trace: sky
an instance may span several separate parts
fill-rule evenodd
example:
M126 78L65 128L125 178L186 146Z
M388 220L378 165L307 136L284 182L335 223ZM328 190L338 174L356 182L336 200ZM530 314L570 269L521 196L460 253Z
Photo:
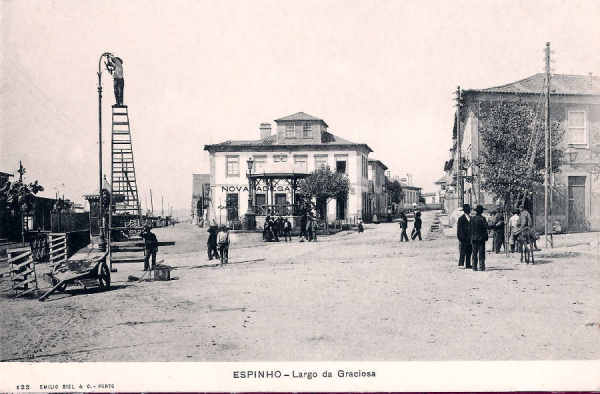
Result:
M449 158L455 87L482 88L513 82L544 70L543 48L548 40L552 44L553 73L600 75L600 2L596 1L214 1L0 0L0 171L15 173L20 159L27 169L26 181L38 180L46 189L41 195L54 196L56 192L81 203L83 194L98 192L98 104L97 85L98 57L107 50L124 59L125 101L129 108L138 187L143 208L152 188L155 212L163 196L165 209L190 211L193 173L209 173L208 155L203 145L233 139L259 139L259 124L301 111L326 120L334 134L357 143L366 143L375 151L369 155L384 162L395 175L413 174L413 182L426 192L437 190L433 182L443 175L443 162ZM103 144L104 172L110 179L110 105L114 103L111 76L103 71Z

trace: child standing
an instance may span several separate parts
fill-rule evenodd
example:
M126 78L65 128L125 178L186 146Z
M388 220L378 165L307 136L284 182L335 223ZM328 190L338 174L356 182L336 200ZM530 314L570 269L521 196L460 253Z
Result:
M286 242L288 242L288 238L291 243L291 232L292 228L291 223L289 220L290 219L286 217L285 221L283 223L283 233L285 241Z
M219 249L221 265L228 263L228 251L230 242L229 235L229 230L227 226L223 226L217 236L217 242Z

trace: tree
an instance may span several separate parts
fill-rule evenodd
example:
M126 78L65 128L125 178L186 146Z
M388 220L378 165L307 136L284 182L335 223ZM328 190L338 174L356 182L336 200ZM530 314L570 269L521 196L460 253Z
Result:
M347 198L350 188L350 181L347 175L331 171L329 167L322 167L312 172L308 177L301 180L298 186L298 194L306 200L315 199L317 206L324 206L330 198L339 198L343 199Z
M394 181L388 184L388 189L390 194L390 198L392 202L398 204L403 201L404 197L404 193L401 185L399 181L395 180Z
M543 183L545 162L544 123L543 116L539 116L531 105L518 102L501 102L499 103L482 103L480 110L480 121L479 131L483 147L480 153L479 165L481 176L481 188L492 193L499 199L508 204L522 200L531 193L534 184ZM551 126L552 142L552 172L557 172L562 161L563 152L557 148L564 134L560 128L558 122L553 122ZM533 162L530 161L533 149Z
M504 202L505 223L508 223L508 213L516 205L523 205L527 197L531 197L534 185L543 183L544 179L545 159L544 118L530 105L519 102L502 102L498 103L482 103L480 109L480 120L479 130L482 146L478 163L481 176L481 188L492 193L498 199ZM558 172L564 151L557 149L565 133L560 129L559 122L551 122L551 142L552 158L551 169L553 173ZM508 245L508 226L505 225L505 245Z
M37 181L27 184L22 180L22 176L26 171L24 167L20 166L19 172L21 175L19 180L12 182L8 181L0 190L0 204L6 208L12 211L14 215L21 214L21 223L23 227L23 215L32 210L35 199L35 194L45 189ZM24 237L23 228L21 229L22 242Z

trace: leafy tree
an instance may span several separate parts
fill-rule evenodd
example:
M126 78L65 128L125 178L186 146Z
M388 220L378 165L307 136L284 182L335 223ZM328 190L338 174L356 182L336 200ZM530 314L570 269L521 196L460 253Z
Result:
M298 194L305 200L315 199L318 206L325 205L330 198L346 198L350 190L350 181L347 175L331 171L330 167L322 167L312 172L308 177L301 180L298 186Z
M515 102L499 102L494 103L482 103L480 110L481 121L479 127L480 136L483 148L480 153L479 166L481 173L481 188L492 193L499 199L510 205L514 202L520 201L532 191L534 183L543 183L545 162L544 119L532 106L525 103ZM564 133L560 128L558 122L551 122L552 171L557 172L562 161L563 152L557 148L562 138ZM533 162L529 161L533 150Z
M530 105L520 102L481 103L479 130L482 146L478 163L481 174L481 188L494 194L497 199L503 201L505 222L508 223L509 213L514 206L524 204L525 198L531 195L534 184L543 183L544 179L545 158L544 117L540 114ZM565 133L561 130L558 122L551 122L551 145L552 155L551 172L558 172L563 155L562 151L557 148ZM508 245L508 226L505 226L505 245Z
M390 193L390 197L392 202L398 204L403 201L404 197L404 192L401 185L399 181L395 180L394 181L388 184L388 189Z
M12 211L14 215L21 214L21 221L24 214L32 210L35 199L35 194L45 189L40 185L37 180L31 183L27 184L22 180L22 175L27 171L21 166L18 172L20 172L21 176L19 180L13 182L7 181L0 190L0 205L4 208Z

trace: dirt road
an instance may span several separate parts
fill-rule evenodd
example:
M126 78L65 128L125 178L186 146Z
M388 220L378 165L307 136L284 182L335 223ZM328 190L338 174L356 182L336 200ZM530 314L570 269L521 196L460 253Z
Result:
M539 252L536 266L520 264L517 258L488 254L487 272L458 269L456 240L445 238L400 244L398 224L368 225L365 233L343 233L319 239L317 243L261 243L257 234L234 234L229 266L217 267L206 260L204 231L187 224L155 231L160 240L176 240L177 246L160 248L159 258L178 268L171 273L177 280L166 282L126 282L129 274L141 275L142 264L121 264L113 275L113 290L103 292L75 291L51 296L46 302L0 298L0 359L32 361L140 361L399 360L470 360L599 359L600 351L600 261L591 242L570 246L565 237L562 248ZM426 229L432 214L424 215Z

